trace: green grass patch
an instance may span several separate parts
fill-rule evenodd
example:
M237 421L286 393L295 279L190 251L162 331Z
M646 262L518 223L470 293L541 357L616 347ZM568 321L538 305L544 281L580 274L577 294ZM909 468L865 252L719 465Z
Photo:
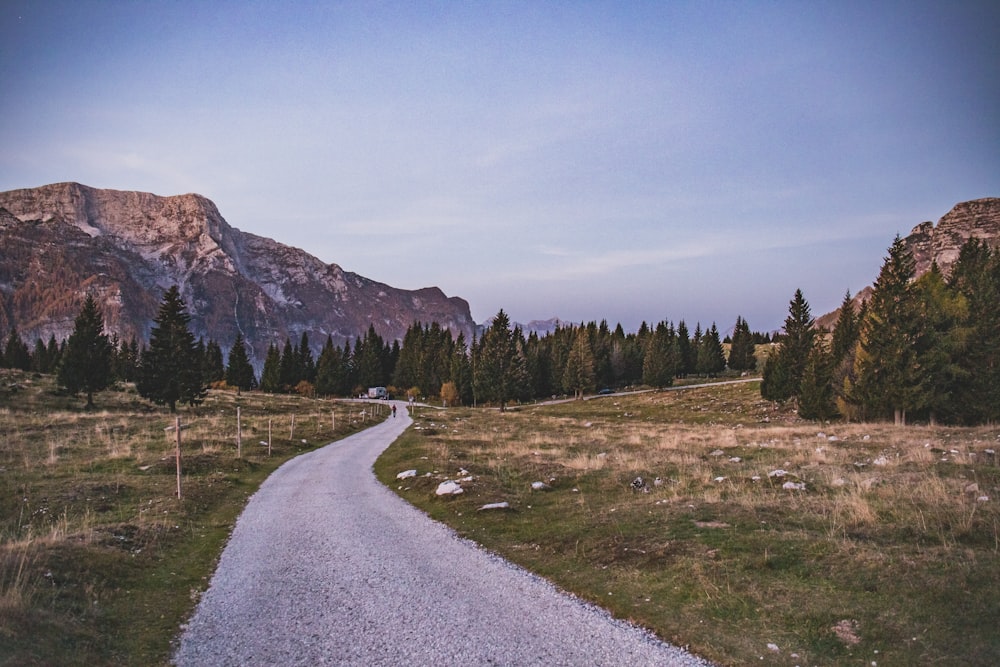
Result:
M751 383L616 397L507 411L454 409L427 413L376 462L376 475L398 494L466 536L572 592L720 664L812 665L871 664L993 665L1000 660L1000 468L994 451L1000 446L999 430L863 424L817 424L801 421L790 410L759 399L759 385ZM434 492L441 480L467 478L462 495L438 498ZM479 511L483 504L508 501L510 510ZM397 472L416 468L418 477L397 481ZM548 491L531 490L536 481L547 483ZM632 488L638 476L646 486Z

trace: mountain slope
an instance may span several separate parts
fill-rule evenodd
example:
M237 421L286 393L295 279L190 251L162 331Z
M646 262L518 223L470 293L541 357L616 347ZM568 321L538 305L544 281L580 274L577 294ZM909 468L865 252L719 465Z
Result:
M993 248L1000 248L1000 198L982 198L957 204L935 224L929 221L920 223L902 240L914 256L916 278L930 270L932 263L936 262L944 275L949 275L963 245L972 236L985 241ZM816 318L817 327L832 329L836 323L838 310ZM871 295L872 287L867 286L852 298L856 308Z
M86 293L93 293L104 311L107 327L125 337L147 338L163 291L177 283L192 315L191 327L196 336L215 339L226 350L240 331L252 345L258 364L270 342L281 343L287 336L295 343L306 332L313 347L319 347L330 334L338 345L364 334L370 324L386 340L400 339L413 321L436 321L456 335L462 331L470 341L475 326L467 302L433 287L413 291L394 288L323 262L304 251L230 227L210 200L197 194L163 197L147 193L96 189L72 182L0 193L0 331L16 327L24 340L68 337Z

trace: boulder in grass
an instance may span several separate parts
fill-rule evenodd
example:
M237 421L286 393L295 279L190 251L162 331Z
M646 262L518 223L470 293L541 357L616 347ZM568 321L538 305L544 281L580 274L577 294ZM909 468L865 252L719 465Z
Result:
M458 495L464 493L464 490L458 482L448 480L441 483L438 486L435 493L439 496L450 495Z
M491 510L503 510L511 508L509 504L506 500L502 502L492 503L486 504L477 509L478 511Z
M544 491L549 490L553 488L544 482L536 481L531 483L531 488L536 491Z
M410 469L397 474L397 479L401 480L413 477L416 477L417 473L416 469Z

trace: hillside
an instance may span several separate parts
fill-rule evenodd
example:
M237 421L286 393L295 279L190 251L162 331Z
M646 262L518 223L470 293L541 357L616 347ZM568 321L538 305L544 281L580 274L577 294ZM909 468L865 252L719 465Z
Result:
M330 335L338 345L362 335L371 324L385 340L400 339L413 321L436 321L457 335L461 331L470 341L475 326L466 300L446 296L438 287L404 291L345 270L336 264L327 264L304 251L230 227L211 200L197 194L163 197L148 193L97 189L72 182L0 192L0 332L15 327L25 341L67 337L87 292L95 295L104 311L108 328L124 337L147 338L163 291L177 283L192 315L191 327L196 336L214 339L226 350L240 331L251 344L259 364L268 344L290 338L295 342L305 333L316 348Z

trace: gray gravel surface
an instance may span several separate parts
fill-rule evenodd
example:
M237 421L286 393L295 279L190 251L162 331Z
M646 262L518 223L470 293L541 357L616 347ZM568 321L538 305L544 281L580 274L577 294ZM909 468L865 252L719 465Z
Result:
M464 540L393 494L376 480L371 470L374 460L411 422L401 402L398 417L288 462L267 479L240 517L211 582L183 633L173 660L179 665L612 665L708 665L697 658L556 589L551 584Z

